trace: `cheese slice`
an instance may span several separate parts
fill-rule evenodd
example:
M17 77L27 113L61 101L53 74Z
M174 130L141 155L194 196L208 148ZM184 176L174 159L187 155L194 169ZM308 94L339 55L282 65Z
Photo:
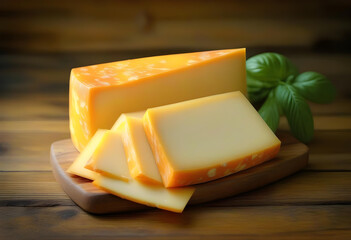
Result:
M149 206L155 207L166 210L179 213L182 212L195 190L194 188L190 187L167 189L162 186L158 185L152 185L143 183L136 180L132 180L128 182L123 181L115 179L101 175L96 178L96 180L92 183L104 190L113 194L119 197Z
M158 106L216 94L239 90L246 94L245 49L224 50L168 55L121 61L72 69L70 79L69 113L71 137L74 145L79 151L83 150L97 129L110 129L116 120L122 113L139 111Z
M85 168L86 163L87 163L93 154L97 146L101 140L107 130L103 130L99 129L91 139L86 147L79 155L67 170L68 173L74 174L87 179L94 180L99 174L91 170Z
M165 186L170 187L182 186L210 181L251 167L273 158L278 152L280 148L280 141L271 130L243 94L239 92L231 92L159 107L148 109L143 118L145 130L151 147L155 156L157 164Z
M93 155L98 157L92 157L93 161L88 165L101 173L94 176L95 181L93 183L104 190L122 198L143 204L175 212L182 212L187 203L191 197L195 189L191 187L167 189L162 185L149 184L130 178L126 155L125 155L121 138L121 132L124 128L118 128L117 131L106 131L100 141Z
M127 181L131 178L128 167L125 157L124 148L122 140L121 135L123 128L119 128L115 131L106 131L97 146L90 160L85 167L90 170L100 173L107 176L117 178L122 180Z
M146 136L143 125L142 118L127 117L125 119L125 129L122 135L122 139L124 144L125 151L127 158L130 173L133 178L143 182L154 184L162 184L162 180L160 175L151 149Z
M137 112L125 113L121 114L120 116L114 124L111 129L113 131L117 130L120 126L124 124L127 117L131 117L138 118L142 119L144 114L145 114L145 110Z

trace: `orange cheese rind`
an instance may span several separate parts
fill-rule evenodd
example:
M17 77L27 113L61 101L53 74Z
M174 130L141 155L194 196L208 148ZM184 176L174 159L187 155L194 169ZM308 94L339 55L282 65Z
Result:
M163 149L161 144L159 144L160 140L158 135L157 134L153 129L152 119L150 117L148 109L144 115L143 120L143 121L145 133L147 137L158 167L160 173L162 178L163 183L165 187L170 187L169 182L171 178L172 180L174 172L172 168L169 163L168 158L165 153L164 149Z
M272 159L276 156L280 148L280 144L277 145L244 157L241 157L223 164L221 164L207 168L198 169L197 171L174 171L172 179L173 180L168 182L167 187L178 187L191 185L208 182L220 178L225 177L238 172L245 170L263 163Z
M152 162L148 162L145 158L150 157L151 152L146 152L140 149L139 148L137 142L141 143L142 139L135 139L139 136L135 136L133 133L135 130L135 122L143 129L143 127L139 125L139 123L142 124L141 118L129 117L125 117L125 126L124 130L122 134L122 139L124 147L129 169L131 176L135 179L142 182L150 184L162 185L162 182L160 180L160 176L157 170L152 174L144 168L152 168L152 165L154 165L154 171L156 167L157 168L152 155ZM149 145L146 138L144 144ZM142 130L143 134L145 132Z
M124 147L128 165L131 176L135 179L142 176L142 172L140 168L140 165L138 164L137 155L133 146L133 139L129 136L131 136L130 130L128 124L125 123L124 131L122 133L122 139Z
M236 49L231 49L217 50L198 52L165 55L133 59L101 64L82 67L72 69L72 73L81 79L79 80L88 87L97 89L95 87L105 88L111 86L118 86L126 84L135 84L138 82L151 80L155 77L170 74L174 71L178 71L181 69L187 69L206 64L212 61L224 59L236 55L245 56L246 50L245 48L240 48Z

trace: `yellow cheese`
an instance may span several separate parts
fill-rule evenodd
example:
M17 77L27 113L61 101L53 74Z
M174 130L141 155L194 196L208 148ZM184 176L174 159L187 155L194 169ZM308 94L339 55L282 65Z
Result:
M162 184L162 180L160 175L151 149L144 131L143 123L141 118L127 117L125 119L125 129L122 135L122 137L128 162L130 173L133 178L146 183Z
M75 147L80 151L84 148L97 129L110 129L118 117L123 113L140 111L148 108L206 96L238 90L246 94L245 49L231 49L214 51L180 54L143 58L77 68L71 70L70 83L70 93L69 106L71 138Z
M142 118L145 113L145 111L140 111L138 112L124 113L120 115L120 116L114 124L111 129L113 131L117 130L122 124L124 124L126 117L131 117L138 118L142 119Z
M121 136L123 129L123 127L118 129L115 131L106 131L97 146L90 160L85 167L90 170L112 177L120 179L127 181L131 178L129 171L128 166L126 161L124 161L125 157L124 148Z
M167 189L162 185L149 184L141 182L130 177L127 163L127 159L122 145L121 131L125 128L121 127L114 131L106 131L100 139L101 139L93 155L92 160L89 164L90 167L102 173L94 176L95 181L93 183L106 191L125 199L150 206L152 206L171 211L178 212L182 212L187 203L195 190L194 188L189 187L181 188ZM83 154L95 138L94 144L98 139L94 137L82 152ZM80 170L84 167L80 166Z
M99 187L106 191L125 199L133 201L142 204L158 208L175 212L182 212L192 195L195 190L194 188L190 187L167 189L162 186L158 185L152 185L143 183L136 180L132 180L128 182L123 181L115 179L100 175L96 179L93 183L94 184Z
M162 185L148 184L131 179L122 141L121 134L124 129L124 122L127 118L123 117L120 124L114 131L104 130L98 130L78 157L69 168L67 172L89 179L94 180L93 184L113 194L125 199L150 206L175 212L182 212L193 193L195 189L191 187L167 189ZM84 168L87 164L91 168L103 174ZM147 142L145 135L143 139ZM111 176L119 178L120 179L112 178Z
M68 169L67 172L73 174L92 180L94 180L98 174L98 173L95 172L85 168L86 163L87 163L93 154L98 144L101 140L106 130L98 130L95 134L91 139L86 147L79 155L71 165Z
M251 167L273 158L278 153L280 146L280 141L271 130L243 94L239 92L231 92L159 107L148 109L143 120L146 133L151 147L155 156L157 164L165 186L170 187L182 186L204 182L216 179Z

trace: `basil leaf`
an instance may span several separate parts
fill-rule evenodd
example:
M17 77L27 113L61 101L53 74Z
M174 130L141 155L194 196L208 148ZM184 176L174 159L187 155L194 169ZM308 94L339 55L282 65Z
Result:
M261 81L257 79L256 79L250 75L251 74L247 72L247 85L248 87L257 88L270 88L276 86L270 82L267 82Z
M336 89L328 79L323 75L316 72L304 72L296 77L292 83L292 84L298 91L302 96L311 101L318 103L329 103L333 101L336 95Z
M254 103L258 103L263 101L268 95L271 90L272 89L265 88L263 88L257 91L248 90L249 94L249 96L250 102Z
M263 53L250 58L246 61L247 81L248 85L253 84L259 84L256 82L261 82L262 87L267 87L265 88L273 87L277 86L280 81L285 81L290 76L296 76L298 73L297 69L287 58L282 55L275 53Z
M272 90L269 95L268 97L262 106L259 110L259 113L264 120L274 133L277 129L279 124L280 116L279 107L278 103L275 98L274 92L276 91Z
M286 116L291 130L293 135L302 142L307 143L313 138L314 126L313 117L309 106L302 96L298 93L296 89L290 85L286 84L280 84L276 89L275 93L276 97Z

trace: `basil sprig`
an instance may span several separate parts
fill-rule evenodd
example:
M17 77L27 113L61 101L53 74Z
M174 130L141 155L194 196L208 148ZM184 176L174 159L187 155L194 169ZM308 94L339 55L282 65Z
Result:
M313 102L320 103L329 103L333 101L336 95L335 87L332 84L324 75L314 72L306 72L299 74L297 68L293 65L291 61L281 54L273 53L263 53L250 58L246 61L247 83L248 92L250 101L255 104L264 102L259 111L260 115L271 129L275 132L278 127L280 116L285 115L288 121L292 134L302 142L307 143L313 138L314 126L312 113L306 99Z

